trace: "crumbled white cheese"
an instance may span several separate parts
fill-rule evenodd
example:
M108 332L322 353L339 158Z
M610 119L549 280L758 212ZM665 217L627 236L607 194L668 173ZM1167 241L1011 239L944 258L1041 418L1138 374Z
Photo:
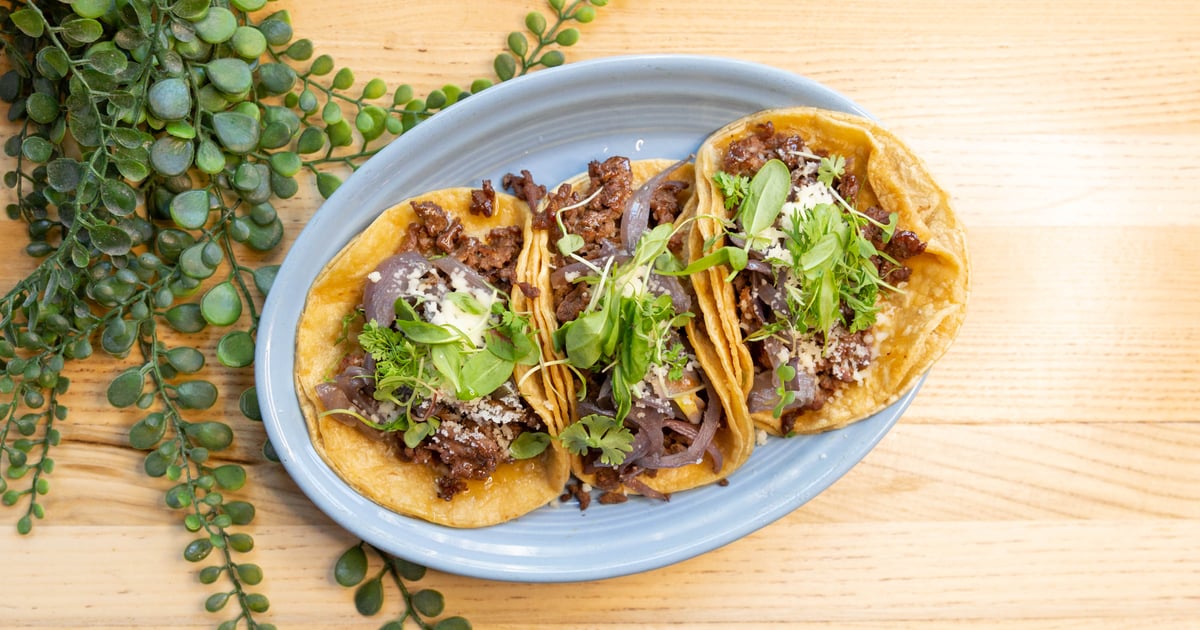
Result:
M366 276L368 280L373 283L378 283L382 278L382 274L378 271L373 271Z
M756 429L756 446L763 446L767 444L769 437L768 433L764 430L760 429Z

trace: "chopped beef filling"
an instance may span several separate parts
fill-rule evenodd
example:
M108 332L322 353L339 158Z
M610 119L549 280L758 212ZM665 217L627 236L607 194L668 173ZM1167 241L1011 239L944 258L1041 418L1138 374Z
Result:
M451 255L478 272L493 286L505 294L509 292L515 279L515 264L523 244L523 229L520 225L495 228L488 233L483 240L464 234L461 221L456 217L452 217L435 202L412 202L413 210L421 221L409 224L400 251L417 251L427 256ZM472 193L473 200L481 191L477 190ZM484 191L491 188L485 181Z

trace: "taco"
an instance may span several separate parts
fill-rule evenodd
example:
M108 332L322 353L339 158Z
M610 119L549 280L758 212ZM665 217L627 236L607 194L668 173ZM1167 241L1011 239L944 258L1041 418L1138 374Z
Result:
M969 270L964 229L952 210L947 194L936 184L922 163L900 140L871 121L856 116L809 108L767 110L728 124L706 140L697 154L697 230L691 242L694 257L704 255L728 261L693 277L703 317L721 352L721 363L756 426L777 435L826 431L866 418L895 401L913 385L949 347L963 321L969 289Z
M534 247L527 282L548 282L550 289L539 300L532 313L554 355L547 371L553 373L562 408L567 411L560 439L572 455L572 471L582 481L604 491L601 502L620 501L630 492L665 499L670 493L722 480L745 461L753 447L753 429L746 415L730 415L726 402L732 393L726 383L708 378L707 367L720 361L704 329L705 323L694 318L696 300L686 277L659 273L668 258L676 271L685 265L694 173L691 163L666 160L635 161L616 156L590 164L587 172L565 182L537 204Z
M454 188L431 192L403 202L385 212L351 242L325 268L313 283L298 325L295 380L311 439L321 457L358 492L392 511L455 527L482 527L515 518L557 498L569 475L569 462L560 444L550 437L560 429L557 399L548 395L546 374L528 373L545 352L524 310L529 297L544 289L520 279L530 275L527 243L531 231L528 205L485 184L481 189Z

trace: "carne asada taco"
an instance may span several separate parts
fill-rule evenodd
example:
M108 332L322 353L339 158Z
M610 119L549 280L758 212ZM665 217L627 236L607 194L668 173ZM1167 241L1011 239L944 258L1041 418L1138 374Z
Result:
M666 499L669 493L722 480L745 461L753 447L753 428L746 414L730 415L726 401L733 393L727 383L710 379L705 368L720 361L700 321L695 319L695 298L686 277L660 274L659 269L668 258L677 272L686 262L694 170L686 161L652 160L631 162L621 156L590 164L587 172L563 183L539 203L533 226L541 231L529 270L542 276L526 276L526 282L547 281L550 288L533 312L559 363L546 369L554 372L567 416L560 439L572 455L572 470L579 479L606 492L600 501L621 501L628 492Z
M722 363L756 426L778 435L825 431L868 417L901 397L948 348L963 321L969 289L969 270L964 229L950 207L948 196L933 180L919 159L898 139L869 120L846 114L808 108L768 110L733 122L709 137L696 156L698 216L692 256L724 254L732 266L713 267L693 278L703 317L721 352Z
M557 498L569 475L569 459L553 435L559 430L557 399L547 395L547 374L527 373L545 353L524 309L528 295L537 295L543 289L520 279L531 275L526 244L531 231L528 205L485 184L481 190L454 188L423 194L387 210L328 263L311 288L298 325L295 380L313 444L324 460L361 494L394 511L453 527L477 527L500 523L528 512Z

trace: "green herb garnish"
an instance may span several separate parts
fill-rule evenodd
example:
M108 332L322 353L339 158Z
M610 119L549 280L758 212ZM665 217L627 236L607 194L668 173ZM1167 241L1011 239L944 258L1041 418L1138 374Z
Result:
M623 462L626 454L632 451L633 434L621 421L607 415L593 414L581 418L566 428L559 437L566 449L575 455L585 455L589 449L600 449L599 462L605 465L618 466Z

